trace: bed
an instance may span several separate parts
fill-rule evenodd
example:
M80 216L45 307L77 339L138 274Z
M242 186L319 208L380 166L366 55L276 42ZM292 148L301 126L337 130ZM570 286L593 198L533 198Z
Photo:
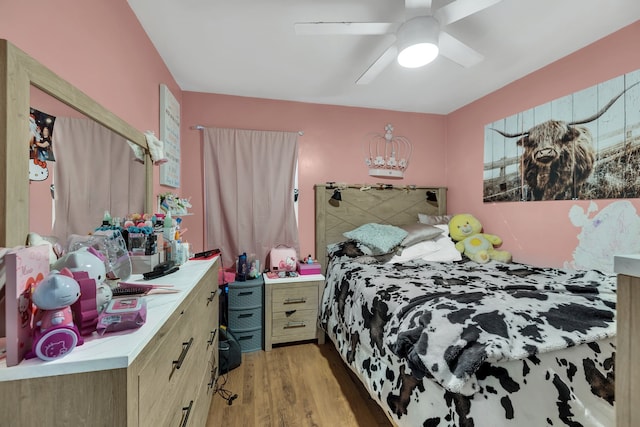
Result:
M402 254L381 255L367 239L350 233L372 223L399 226L416 223L420 214L432 220L446 214L446 189L421 187L401 188L376 187L363 191L357 186L343 186L339 203L331 198L336 189L331 185L316 185L316 251L327 266L325 288L319 310L319 323L345 362L395 425L402 426L614 426L615 292L615 276L594 270L582 271L535 267L516 263L505 264L492 261L483 265L465 259L451 260L436 254L418 258L402 259ZM432 241L449 238L443 233Z

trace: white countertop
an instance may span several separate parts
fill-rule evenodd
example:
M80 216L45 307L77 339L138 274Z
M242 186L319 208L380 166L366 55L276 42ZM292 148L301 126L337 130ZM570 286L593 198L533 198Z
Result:
M272 279L268 277L266 273L263 276L265 285L270 284L288 283L301 282L320 281L324 281L325 279L324 275L320 274L304 275L298 275L297 277L275 278Z
M625 254L621 255L614 255L614 272L617 274L623 274L631 276L640 277L640 254Z
M6 360L0 360L0 381L7 381L67 374L122 368L128 367L200 280L214 263L216 258L209 260L189 261L180 267L179 271L157 279L142 282L142 275L132 275L126 282L139 281L146 284L168 284L173 285L182 292L170 294L146 295L147 311L146 323L141 328L111 333L100 336L94 332L92 336L84 337L84 344L75 348L68 354L61 358L46 362L36 358L22 361L18 366L6 367Z

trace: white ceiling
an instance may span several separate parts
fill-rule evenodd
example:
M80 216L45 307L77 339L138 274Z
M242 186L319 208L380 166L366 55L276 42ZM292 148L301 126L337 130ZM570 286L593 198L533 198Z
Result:
M335 35L317 36L295 34L294 23L323 21L404 22L404 0L127 0L182 90L327 104L377 108L401 111L447 114L491 92L640 19L640 0L504 0L493 6L445 27L446 31L485 56L484 61L471 68L464 68L441 56L427 66L416 69L403 69L394 61L369 85L356 85L355 81L366 69L394 40L394 36ZM433 0L434 8L452 0ZM640 51L628 52L637 56Z

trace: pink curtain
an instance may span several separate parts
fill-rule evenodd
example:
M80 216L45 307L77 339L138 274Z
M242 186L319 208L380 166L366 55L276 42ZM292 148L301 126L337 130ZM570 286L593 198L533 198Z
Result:
M254 254L260 261L262 270L270 249L280 244L294 247L299 256L298 231L294 208L294 188L298 149L297 133L213 128L205 128L203 132L204 146L203 150L205 205L205 249L221 248L223 266L232 266L240 253Z
M144 213L145 177L144 165L133 161L133 153L125 139L90 119L58 117L55 123L54 133L55 143L53 147L56 161L47 164L54 167L55 203L55 220L53 228L53 234L65 245L69 235L74 234L86 235L100 226L105 211L109 211L112 217L123 217L131 213Z

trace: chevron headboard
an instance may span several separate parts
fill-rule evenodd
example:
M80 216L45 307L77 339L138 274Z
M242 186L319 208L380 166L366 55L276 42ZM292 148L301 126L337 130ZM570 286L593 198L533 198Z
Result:
M339 242L345 240L343 233L364 224L373 222L382 224L403 225L418 222L418 212L430 215L446 215L446 187L425 187L411 186L405 187L375 186L363 191L363 186L359 185L339 186L342 201L337 202L331 199L337 186L328 184L317 184L315 188L315 238L316 257L325 269L327 262L326 248L328 244Z

